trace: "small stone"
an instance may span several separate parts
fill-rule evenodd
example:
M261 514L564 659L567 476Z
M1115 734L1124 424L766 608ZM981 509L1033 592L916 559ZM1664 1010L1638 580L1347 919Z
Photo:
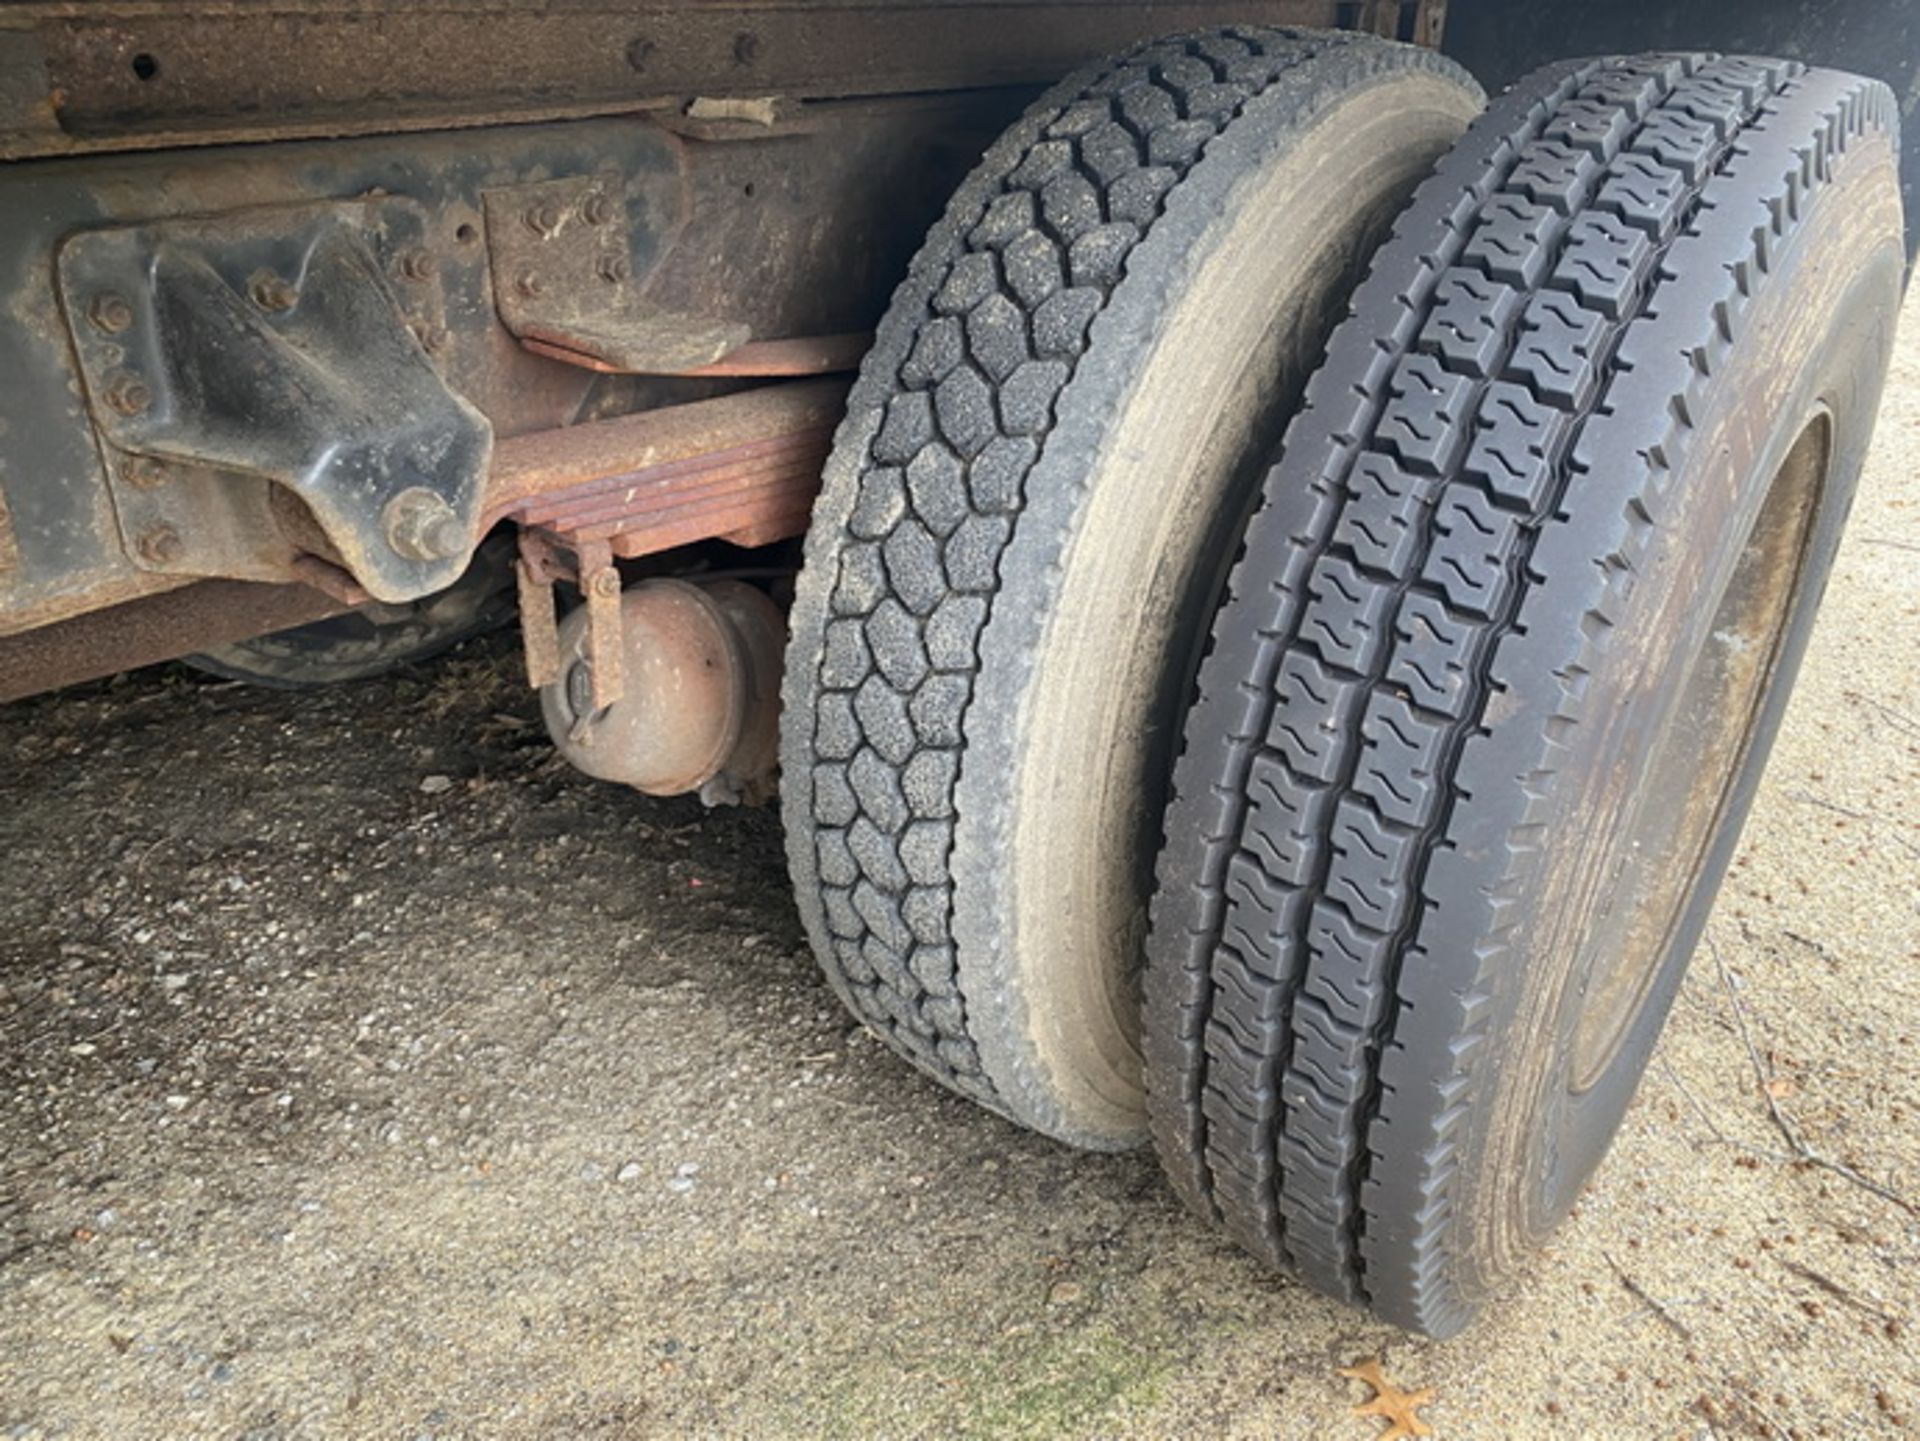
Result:
M451 789L454 783L452 777L442 774L436 774L423 777L418 788L424 793L430 795L442 793Z
M605 1180L607 1174L605 1168L598 1163L589 1161L581 1166L578 1173L580 1179L586 1182L595 1183Z
M81 1042L68 1046L68 1053L77 1057L86 1057L94 1055L98 1048L91 1042Z
M169 1108L175 1111L183 1111L190 1103L190 1098L182 1094L175 1093L164 1096L164 1104Z
M676 1176L667 1182L667 1189L676 1194L684 1194L690 1192L696 1184L693 1178L688 1176Z
M641 1166L636 1161L630 1161L620 1166L615 1176L616 1181L623 1184L632 1182L638 1179L642 1172Z
M1049 1288L1047 1294L1047 1305L1057 1307L1073 1305L1084 1299L1085 1291L1080 1283L1069 1280L1063 1280L1053 1283Z

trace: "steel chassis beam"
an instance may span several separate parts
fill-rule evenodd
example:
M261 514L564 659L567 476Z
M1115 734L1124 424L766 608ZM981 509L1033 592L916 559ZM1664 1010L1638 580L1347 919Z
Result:
M145 0L27 0L0 6L0 159L107 149L432 129L683 107L691 97L843 97L1048 83L1087 59L1151 36L1228 23L1341 24L1436 43L1442 4L1432 0L1172 0L1168 3L1009 3L1005 0L924 0L645 4L574 0L503 4L496 0L237 0L208 4Z

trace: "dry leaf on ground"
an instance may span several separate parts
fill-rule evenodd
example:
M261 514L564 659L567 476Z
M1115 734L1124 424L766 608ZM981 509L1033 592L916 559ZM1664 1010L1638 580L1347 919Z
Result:
M1352 1409L1355 1416L1381 1416L1391 1424L1377 1436L1376 1441L1405 1441L1409 1438L1431 1437L1435 1434L1419 1415L1418 1409L1436 1400L1436 1394L1430 1387L1411 1392L1403 1391L1386 1377L1378 1358L1366 1358L1347 1368L1340 1368L1340 1375L1365 1382L1375 1393L1372 1399Z

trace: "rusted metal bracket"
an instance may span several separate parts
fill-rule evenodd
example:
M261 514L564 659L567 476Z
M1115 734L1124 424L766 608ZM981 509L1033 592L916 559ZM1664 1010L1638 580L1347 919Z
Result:
M128 554L141 569L164 574L290 580L301 555L320 554L377 599L399 602L435 592L457 580L475 543L491 447L490 423L443 382L417 336L435 323L438 299L414 294L410 313L388 282L386 271L413 263L425 218L406 200L381 198L79 232L58 251L63 299L96 426L108 445L109 481Z
M746 325L686 315L645 300L640 288L662 235L670 231L676 217L650 213L661 205L660 186L642 186L630 194L618 175L588 175L485 191L483 198L496 307L506 328L532 349L594 369L638 373L679 373L710 364L750 339ZM629 205L642 208L641 224L635 225Z
M560 673L558 642L558 611L554 584L573 578L573 568L544 533L531 528L519 531L519 553L515 567L518 604L528 685L536 689L558 681Z
M619 700L624 692L620 600L623 582L605 540L568 541L539 528L522 528L519 539L520 552L516 570L528 683L536 689L559 681L561 669L555 584L563 581L574 585L584 598L588 614L587 654L592 676L592 706L599 711Z
M521 525L518 573L525 654L530 683L539 687L559 680L560 652L554 584L564 581L578 586L589 608L587 645L596 709L611 705L622 695L619 560L636 558L704 539L719 538L750 547L803 533L848 387L843 381L814 380L775 385L716 399L502 441L497 452L488 516L515 519Z

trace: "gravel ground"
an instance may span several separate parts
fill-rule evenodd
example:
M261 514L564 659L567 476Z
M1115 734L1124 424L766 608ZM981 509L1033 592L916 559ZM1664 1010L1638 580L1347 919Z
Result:
M776 817L649 800L584 780L553 760L505 636L421 672L308 697L248 690L165 667L0 711L0 1421L8 1436L1238 1435L1369 1439L1383 1423L1351 1414L1368 1390L1339 1369L1376 1355L1398 1384L1436 1392L1423 1414L1440 1438L1888 1436L1920 1423L1920 808L1920 305L1914 309L1857 513L1796 700L1710 935L1614 1154L1555 1246L1474 1330L1447 1345L1412 1340L1265 1274L1174 1206L1148 1158L1077 1155L1015 1130L924 1083L850 1025L814 971L786 893ZM1826 1163L1788 1156L1785 1128Z

